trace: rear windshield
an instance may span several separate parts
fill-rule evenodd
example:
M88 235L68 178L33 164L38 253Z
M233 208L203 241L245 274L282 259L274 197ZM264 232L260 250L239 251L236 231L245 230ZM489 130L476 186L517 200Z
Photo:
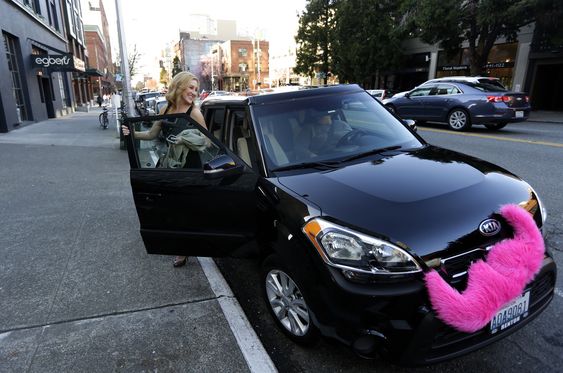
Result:
M478 83L465 82L463 83L467 85L484 92L503 92L507 91L505 87L500 84L499 82L492 80L483 80L482 82Z

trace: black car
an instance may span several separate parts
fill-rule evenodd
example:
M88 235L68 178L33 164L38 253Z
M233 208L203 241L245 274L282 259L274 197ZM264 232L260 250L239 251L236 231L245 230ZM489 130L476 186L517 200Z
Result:
M519 92L510 92L495 81L487 82L457 81L453 80L437 79L425 83L408 92L402 96L388 98L382 101L388 109L403 118L413 119L419 122L440 122L447 123L450 128L457 131L468 130L473 125L482 125L491 130L498 130L505 127L508 123L524 121L528 119L531 108L527 94Z
M539 252L537 273L513 302L509 318L502 306L488 320L495 321L466 333L446 324L434 308L425 285L425 274L437 272L448 285L462 292L468 282L468 269L472 263L486 257L491 247L512 237L514 231L500 212L501 206L515 204L523 207L539 237L546 215L539 198L530 185L502 168L470 156L429 145L408 126L386 110L382 104L356 85L344 85L243 97L227 97L207 100L201 105L208 131L182 114L127 119L131 129L159 120L166 135L152 142L129 139L130 178L142 236L148 254L255 257L262 259L262 293L275 321L290 338L299 343L310 344L321 335L339 340L363 356L381 354L404 364L419 364L436 362L464 354L507 336L541 314L553 297L557 269L548 250Z

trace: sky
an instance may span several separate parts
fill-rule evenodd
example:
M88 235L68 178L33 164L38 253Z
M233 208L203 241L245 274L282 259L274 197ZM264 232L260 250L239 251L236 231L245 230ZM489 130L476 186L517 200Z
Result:
M213 19L237 21L237 32L262 34L262 38L269 41L271 49L281 48L283 44L292 42L297 23L297 17L305 8L307 0L200 0L196 1L184 0L121 0L122 20L128 53L131 54L134 44L142 57L141 65L153 64L156 56L166 42L179 40L179 30L188 31L190 26L186 24L187 16L191 14L202 14L209 15ZM117 52L119 47L117 36L117 23L115 13L116 0L104 0L104 6L106 10L112 38L112 48Z

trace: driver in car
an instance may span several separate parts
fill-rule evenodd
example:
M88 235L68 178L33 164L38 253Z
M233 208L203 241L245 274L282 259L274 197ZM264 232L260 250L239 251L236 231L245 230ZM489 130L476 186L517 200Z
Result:
M334 111L324 111L320 112L315 112L310 119L305 123L296 140L296 154L298 158L310 158L328 153L336 147L341 138L352 130L351 126L344 121L333 118Z

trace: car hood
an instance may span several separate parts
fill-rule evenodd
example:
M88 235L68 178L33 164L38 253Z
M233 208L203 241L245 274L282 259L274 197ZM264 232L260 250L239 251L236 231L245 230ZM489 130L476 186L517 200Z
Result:
M520 203L530 199L529 185L509 172L492 164L466 155L432 146L428 146L419 150L399 153L333 170L280 177L278 182L321 208L322 215L342 225L384 238L409 248L422 257L447 250L452 245L476 233L481 222L499 211L500 206L510 203Z

